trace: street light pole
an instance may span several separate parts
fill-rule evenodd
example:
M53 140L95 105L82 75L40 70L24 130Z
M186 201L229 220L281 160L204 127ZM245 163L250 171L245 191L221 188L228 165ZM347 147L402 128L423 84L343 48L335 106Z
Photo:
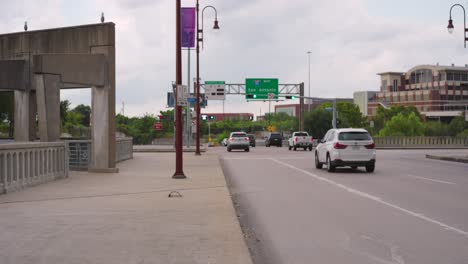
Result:
M310 65L310 57L311 51L309 51L307 52L308 56L308 94L309 98L311 96L310 91L311 86L311 82L310 78L311 80ZM310 99L308 99L308 112L310 112Z
M468 30L466 26L466 16L465 9L462 5L458 4L455 4L451 6L449 14L449 23L447 27L449 33L452 34L454 29L452 18L451 14L453 7L458 6L462 8L464 15L463 13L464 23L464 46L466 49L466 43L468 40L466 33L468 32Z
M182 132L183 128L182 117L182 108L177 101L177 95L176 97L176 170L172 178L177 179L182 179L186 178L183 169L183 141ZM176 88L179 88L182 84L182 74L181 41L181 21L180 17L181 7L181 0L176 0ZM183 91L180 89L176 89L177 93Z
M213 29L218 30L219 28L217 17L217 9L212 6L206 6L202 11L202 29L199 28L199 0L196 0L196 12L197 20L196 24L197 28L197 36L196 57L197 63L196 61L197 66L196 97L196 109L197 113L196 128L196 148L195 155L201 155L200 148L200 117L201 119L200 112L200 87L199 64L200 42L203 43L203 12L207 7L211 7L215 12L215 18L214 25Z
M201 119L200 112L200 88L199 81L200 83L199 70L199 45L200 41L199 30L199 1L197 0L196 3L196 12L197 20L196 24L197 30L196 28L197 36L196 57L197 72L196 83L196 89L195 93L196 99L196 118L197 116L196 125L196 148L195 155L201 155L200 148L200 123Z

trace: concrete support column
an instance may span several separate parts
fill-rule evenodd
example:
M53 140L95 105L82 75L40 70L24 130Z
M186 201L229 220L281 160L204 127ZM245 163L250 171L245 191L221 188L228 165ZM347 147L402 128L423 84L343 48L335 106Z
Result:
M31 140L30 134L31 134L30 124L31 114L30 108L32 108L30 103L31 103L31 91L25 91L15 90L14 93L14 137L15 141L20 142L26 142Z
M49 142L58 141L60 137L60 89L62 84L59 75L41 74L34 74L37 100L37 105L39 120L39 128L40 140L43 142Z
M96 54L103 54L106 56L108 68L107 73L107 82L105 86L101 87L92 87L92 155L91 165L89 171L95 172L114 173L118 172L118 168L116 168L116 150L115 105L115 47L111 46L104 47L93 47L91 53Z

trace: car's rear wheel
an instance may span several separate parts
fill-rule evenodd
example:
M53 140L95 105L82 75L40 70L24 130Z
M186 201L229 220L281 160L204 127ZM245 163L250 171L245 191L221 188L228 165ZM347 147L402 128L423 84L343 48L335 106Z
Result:
M331 164L331 160L329 155L327 155L327 171L330 172L334 172L336 168L336 167Z
M292 148L291 146L288 146L288 147L289 152Z
M308 150L309 148L309 151L312 151L312 146L309 146Z
M315 167L318 169L322 169L323 165L323 164L319 162L318 155L319 154L315 153Z
M293 149L295 152L297 148L295 147L293 147Z
M307 149L307 147L302 148L304 149L305 152Z
M375 165L373 164L371 165L366 165L366 171L370 173L374 172L375 168Z
M246 148L245 151L248 152L251 150L248 148Z
M227 150L229 152L231 152L232 149L228 147Z

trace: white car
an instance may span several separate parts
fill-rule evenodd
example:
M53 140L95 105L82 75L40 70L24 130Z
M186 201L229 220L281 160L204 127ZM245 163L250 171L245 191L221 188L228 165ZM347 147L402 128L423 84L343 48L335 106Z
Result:
M227 150L229 153L233 149L242 149L246 151L247 152L249 152L250 148L250 140L246 133L244 132L232 132L229 137L227 141Z
M349 166L354 169L360 166L365 167L367 172L372 172L375 170L376 156L375 143L366 129L360 129L349 128L345 129L332 129L328 131L322 140L320 140L315 152L315 167L320 170L325 163L329 172L334 172L336 167Z

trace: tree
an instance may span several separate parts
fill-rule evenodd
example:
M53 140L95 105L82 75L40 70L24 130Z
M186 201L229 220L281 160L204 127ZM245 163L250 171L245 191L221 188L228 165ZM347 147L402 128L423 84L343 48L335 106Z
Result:
M82 116L82 119L80 123L84 126L89 127L90 123L90 121L91 107L86 105L81 104L77 106L71 111L78 113Z
M309 132L309 134L315 138L323 138L327 131L333 127L331 123L332 119L332 112L325 111L324 107L319 107L310 112L306 113L304 117L304 129Z
M424 136L424 127L421 120L415 113L410 113L407 117L402 113L400 113L395 116L393 116L391 120L386 123L384 128L379 132L379 136L385 137L386 136Z
M424 135L427 136L444 136L448 135L448 129L446 124L441 122L435 121L426 121L428 122L424 123Z
M450 136L455 136L463 131L468 128L468 122L465 121L463 116L457 116L459 117L455 117L449 124L448 127L448 131Z
M9 137L13 137L14 112L14 96L13 92L0 92L0 126L4 126L5 133L9 132L8 133Z
M65 124L66 114L68 113L69 109L71 103L67 100L65 100L60 102L60 115L62 126Z

